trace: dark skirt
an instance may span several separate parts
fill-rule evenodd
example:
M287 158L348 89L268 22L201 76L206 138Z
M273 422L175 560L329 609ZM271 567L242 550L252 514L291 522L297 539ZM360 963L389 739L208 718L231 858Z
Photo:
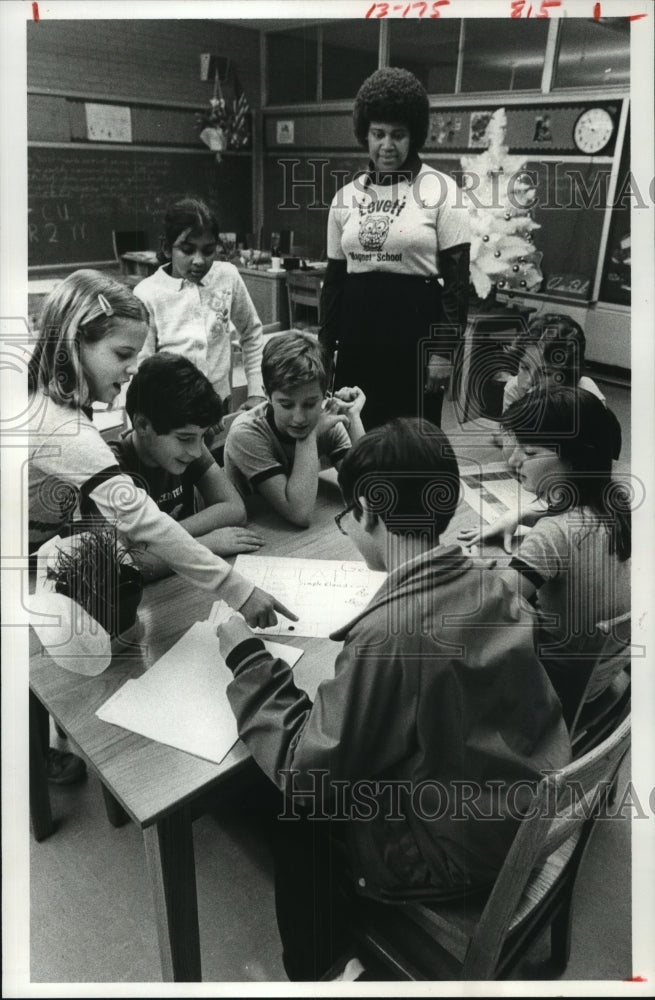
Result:
M347 276L344 283L339 321L339 338L335 380L335 388L358 385L366 395L367 401L362 414L362 420L367 430L400 416L419 416L440 424L443 390L426 394L425 387L431 327L439 322L441 287L437 279L375 272Z

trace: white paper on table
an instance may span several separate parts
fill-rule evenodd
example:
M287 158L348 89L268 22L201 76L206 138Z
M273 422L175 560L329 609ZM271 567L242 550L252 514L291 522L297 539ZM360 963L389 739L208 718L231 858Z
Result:
M221 762L238 738L237 726L225 692L233 676L220 653L219 640L210 622L196 622L167 653L163 656L140 678L126 681L96 712L98 718L154 740L217 763ZM303 654L303 649L266 641L265 646L273 656L282 657L292 668Z
M329 560L239 555L235 562L235 570L276 598L299 617L299 622L292 622L278 612L278 624L265 629L254 629L262 635L295 635L313 637L328 637L331 632L345 624L364 609L386 578L386 573L370 570L363 561Z
M512 509L524 510L533 509L539 504L535 494L525 489L510 471L493 470L485 471L484 469L475 473L462 472L460 477L463 497L470 507L479 514L488 524Z

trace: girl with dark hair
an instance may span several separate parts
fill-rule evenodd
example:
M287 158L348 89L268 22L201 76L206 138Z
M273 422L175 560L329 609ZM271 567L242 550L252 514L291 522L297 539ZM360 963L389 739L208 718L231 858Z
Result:
M354 131L359 142L369 151L369 168L337 192L329 209L327 241L328 263L321 299L322 328L319 337L330 360L336 355L335 385L360 385L367 398L367 427L374 427L396 416L421 416L440 424L444 389L451 372L454 350L466 327L468 300L470 242L468 212L463 195L452 178L424 164L417 154L426 140L429 122L429 100L423 87L411 72L397 68L383 68L372 74L361 86L354 104Z
M135 287L135 295L143 301L148 311L149 330L139 361L163 349L184 355L207 377L228 410L232 389L232 341L235 330L240 340L249 395L242 408L247 409L264 400L261 378L261 361L263 345L262 325L241 276L233 264L214 260L219 241L217 218L199 198L186 198L172 204L166 213L159 257L162 267Z
M508 461L524 487L545 501L545 511L533 515L534 528L520 541L517 552L510 563L510 574L517 572L522 594L535 604L539 621L535 637L537 652L563 702L569 703L574 691L580 691L580 675L591 667L607 637L595 635L597 624L624 614L630 608L631 538L630 501L628 489L612 479L612 415L597 397L582 389L563 388L550 391L531 392L503 413L502 426L514 436L514 447ZM469 531L459 535L471 545L476 533ZM486 536L499 531L499 521L492 525Z
M503 411L532 389L542 387L576 387L591 392L605 403L605 398L593 379L583 374L586 339L583 331L579 324L566 314L544 314L533 319L526 330L517 338L515 349L518 371L505 385L503 400Z

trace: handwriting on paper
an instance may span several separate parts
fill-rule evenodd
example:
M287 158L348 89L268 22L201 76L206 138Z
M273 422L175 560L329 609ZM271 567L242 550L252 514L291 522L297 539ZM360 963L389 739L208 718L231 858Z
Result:
M263 634L325 637L357 615L367 604L384 581L387 574L370 570L363 561L326 560L239 555L235 563L235 570L275 597L298 615L300 621L293 623L281 616L277 625L259 631Z

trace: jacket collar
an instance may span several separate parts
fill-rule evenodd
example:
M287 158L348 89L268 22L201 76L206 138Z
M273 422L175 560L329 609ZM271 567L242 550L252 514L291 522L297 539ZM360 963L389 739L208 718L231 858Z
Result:
M371 184L386 186L394 184L398 184L404 181L411 184L419 172L423 164L420 158L416 153L412 153L405 162L401 170L390 172L377 171L370 160L364 178L364 186L366 187Z
M190 285L195 285L201 287L205 287L207 279L203 278L199 283L192 282L172 276L171 271L171 263L167 262L159 267L155 273L162 282L166 284L169 288L174 288L179 291Z
M363 611L329 635L332 640L342 641L357 623L379 608L393 601L398 600L427 589L432 589L450 582L476 566L490 569L497 561L493 559L475 559L463 551L459 545L453 544L445 546L440 545L397 567L387 578Z

